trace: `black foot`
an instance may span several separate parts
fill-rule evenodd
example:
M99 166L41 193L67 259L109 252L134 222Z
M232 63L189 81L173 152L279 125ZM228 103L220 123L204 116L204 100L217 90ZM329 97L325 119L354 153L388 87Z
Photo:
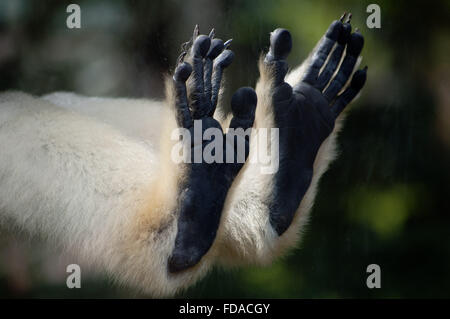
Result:
M168 270L172 273L180 272L197 264L210 248L215 238L219 225L221 213L228 189L244 163L236 160L242 155L244 162L248 155L249 143L248 137L241 137L245 147L245 154L238 154L236 143L230 158L236 159L232 163L226 161L229 149L225 148L228 141L241 138L229 135L231 133L224 134L219 123L212 117L216 108L222 76L223 69L232 63L233 52L227 49L231 41L224 42L219 39L214 39L214 31L209 36L199 35L197 30L191 49L192 66L181 58L174 74L174 81L176 92L176 115L178 125L192 132L195 120L201 121L203 132L209 128L216 128L220 130L220 138L224 138L221 159L211 162L203 160L199 163L193 161L186 164L187 174L186 180L180 188L177 212L178 216L178 230L173 251L168 261ZM256 103L256 94L252 88L241 88L233 95L232 102L233 118L229 128L241 128L245 130L253 126ZM203 150L219 137L215 137L211 140L203 141L200 146ZM186 87L186 82L192 73L193 78L191 83L189 99ZM194 155L194 147L200 147L191 143L191 154Z
M313 174L313 164L319 148L323 142L333 130L335 119L359 92L365 83L367 68L356 71L350 85L343 93L339 94L351 75L358 57L362 50L363 44L363 36L357 31L351 34L350 14L343 23L345 17L332 23L314 51L309 65L302 79L293 87L283 81L288 68L285 60L291 50L292 42L289 31L282 29L275 30L271 36L271 48L265 59L266 66L274 69L274 79L275 89L272 97L276 127L279 127L280 149L280 161L279 170L276 174L273 195L269 201L270 219L272 225L279 235L283 234L290 225L297 209L311 182ZM337 75L332 77L338 67Z

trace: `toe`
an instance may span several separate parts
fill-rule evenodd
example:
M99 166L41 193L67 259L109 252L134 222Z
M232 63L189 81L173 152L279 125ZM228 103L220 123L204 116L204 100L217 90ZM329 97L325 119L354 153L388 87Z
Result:
M256 107L257 103L257 96L255 92L252 88L248 87L242 87L236 91L232 97L231 102L232 111L234 115L240 118L247 118L252 116Z
M197 57L202 57L203 59L206 55L209 49L211 43L211 39L208 36L204 35L199 35L194 42L192 49L193 55Z
M270 42L270 50L268 55L274 60L282 60L286 59L290 52L292 48L292 38L290 33L287 29L278 28L271 33Z
M178 66L175 71L174 76L175 81L177 81L186 82L192 72L192 67L189 63L185 62L184 62Z
M206 56L210 59L212 60L216 58L223 50L224 48L224 42L220 39L213 39L210 46L209 50Z
M364 39L361 33L357 32L355 32L350 35L350 39L348 45L348 54L354 56L358 56L361 52L364 45Z
M219 66L223 68L225 68L229 66L232 62L234 58L234 53L230 50L225 50L215 59L215 63Z

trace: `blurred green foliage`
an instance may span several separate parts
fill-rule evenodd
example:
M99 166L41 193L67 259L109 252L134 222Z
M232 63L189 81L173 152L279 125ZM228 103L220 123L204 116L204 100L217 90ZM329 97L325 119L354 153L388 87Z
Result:
M254 85L258 75L257 60L262 51L268 48L268 33L277 27L285 27L293 33L294 47L289 59L290 66L298 65L305 58L331 22L345 11L353 12L352 26L359 28L365 37L363 65L370 65L366 88L351 110L339 139L340 155L323 176L310 223L298 248L285 258L266 268L252 267L234 270L216 269L204 280L178 297L282 297L293 298L450 297L450 155L449 87L450 1L411 2L379 0L382 18L382 29L367 29L365 22L367 17L366 8L372 1L263 0L237 1L78 1L82 9L82 29L69 31L65 26L67 1L51 0L44 1L4 1L0 3L0 89L21 89L38 95L57 90L75 91L81 94L159 98L163 96L162 74L173 67L181 43L188 39L195 24L199 22L202 33L207 33L214 25L220 38L234 38L232 48L236 54L235 62L227 72L227 98L240 86ZM80 291L68 291L64 284L50 284L34 278L28 291L16 294L0 267L0 295L38 297L136 297L135 292L116 287L102 279L86 281ZM371 290L366 287L366 266L373 263L380 264L382 273L382 288Z

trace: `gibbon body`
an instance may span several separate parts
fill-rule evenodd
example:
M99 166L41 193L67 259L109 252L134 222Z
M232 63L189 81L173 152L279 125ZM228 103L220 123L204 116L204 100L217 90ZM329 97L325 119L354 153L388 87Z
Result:
M33 234L43 235L62 248L78 255L85 262L105 269L116 279L155 295L170 295L187 286L207 273L212 255L217 255L222 264L229 266L243 264L268 264L296 242L302 225L307 222L307 213L312 205L319 173L313 182L300 209L304 211L284 235L280 238L270 226L267 209L262 205L261 197L267 196L265 192L270 191L271 175L261 175L259 165L249 163L230 190L223 214L222 223L215 244L199 265L183 274L169 275L166 269L167 259L173 249L176 227L171 211L170 199L176 200L176 176L168 170L160 179L161 159L158 152L162 147L160 143L164 129L164 116L170 117L162 101L86 97L64 92L38 97L19 92L7 92L0 95L0 144L3 150L0 154L0 212L2 219ZM333 156L331 142L323 145L327 156L318 158L317 165L322 172ZM163 194L155 189L160 183L165 184ZM156 192L162 196L153 203Z
M289 226L282 234L277 233L271 221L269 200L274 191L274 174L261 174L261 164L247 160L230 187L224 202L217 234L211 247L197 264L175 274L168 270L168 262L175 247L178 228L177 202L184 171L170 159L171 131L177 127L174 105L179 102L179 90L168 80L166 101L158 101L139 99L84 97L72 93L60 92L38 97L19 92L7 92L0 94L0 222L17 227L35 235L45 236L57 246L77 255L81 260L107 272L115 281L136 287L154 296L172 295L201 278L216 263L227 266L250 264L267 265L296 244L307 222L320 177L334 158L336 134L342 126L343 114L337 118L331 133L322 143L315 157L312 178ZM277 89L273 71L260 61L261 77L256 86L258 100L253 128L276 128L273 109L273 95ZM292 88L311 63L312 57L285 77ZM248 158L256 157L256 143L250 143ZM355 60L356 67L352 67L352 74L360 62Z

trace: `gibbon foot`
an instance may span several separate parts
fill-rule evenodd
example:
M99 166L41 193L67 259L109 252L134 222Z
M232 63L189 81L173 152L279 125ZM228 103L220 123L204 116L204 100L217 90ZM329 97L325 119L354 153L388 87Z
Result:
M358 93L365 83L367 68L355 72L349 86L341 93L352 73L358 57L362 50L364 41L363 37L357 30L351 34L350 14L344 23L345 13L343 18L332 23L314 51L309 64L303 77L292 87L283 80L288 68L285 60L291 50L292 42L290 32L284 29L277 29L271 33L270 44L270 49L264 61L266 67L273 70L274 89L272 98L275 126L279 128L279 148L280 162L279 169L274 178L274 191L268 205L270 210L270 221L278 235L282 235L290 225L297 209L311 182L313 174L313 164L318 151L322 143L332 132L336 118Z
M224 134L220 124L212 117L216 108L223 69L232 63L233 53L227 49L230 41L224 42L219 39L215 39L213 30L209 36L199 35L197 27L194 32L193 44L190 50L192 65L183 61L185 53L180 57L173 78L176 96L176 119L179 127L189 130L193 137L194 121L199 121L202 126L202 133L211 128L218 129L220 134L212 136L211 140L203 141L191 141L191 163L186 163L186 177L180 189L179 201L177 210L178 220L178 231L176 236L174 249L168 261L168 272L175 273L196 265L213 244L219 224L225 198L232 182L247 158L249 150L249 136L237 136L230 133ZM233 96L231 101L233 114L233 118L230 123L230 128L241 128L245 130L253 126L257 99L255 91L251 88L240 88ZM221 159L207 163L203 157L200 163L192 160L196 148L204 149L218 138L223 138L222 148L214 150L215 155L219 154ZM238 146L235 142L230 149L225 146L238 140L245 144L245 154L238 154ZM192 77L188 92L186 84L192 73ZM233 162L226 162L230 157L230 150L234 151L231 155ZM243 157L244 161L237 161L239 156Z

